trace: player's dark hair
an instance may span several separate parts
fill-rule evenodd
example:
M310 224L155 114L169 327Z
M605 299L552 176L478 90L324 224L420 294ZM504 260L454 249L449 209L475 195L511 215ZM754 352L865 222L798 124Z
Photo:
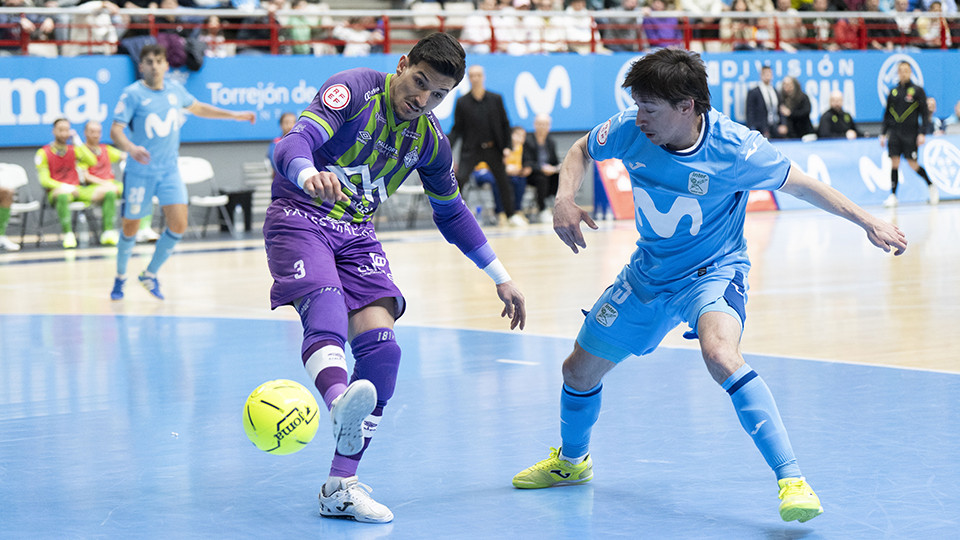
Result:
M65 118L62 117L60 118L55 119L52 125L54 128L61 122L67 122L69 126L69 121Z
M157 44L146 44L141 50L139 56L139 61L143 61L146 57L154 55L158 55L166 58L166 49L164 46Z
M288 116L294 117L296 120L297 116L295 113L291 112L287 111L289 112L284 112L281 114L278 124L282 124L284 118Z
M440 32L436 32L420 40L408 54L409 63L413 65L425 62L442 75L453 78L456 85L462 81L466 69L465 58L465 53L461 45L455 38L448 34Z
M669 103L674 107L684 100L693 99L695 113L704 114L710 110L710 96L705 65L697 53L679 49L665 48L649 54L633 63L621 87L629 90L635 97L660 99Z

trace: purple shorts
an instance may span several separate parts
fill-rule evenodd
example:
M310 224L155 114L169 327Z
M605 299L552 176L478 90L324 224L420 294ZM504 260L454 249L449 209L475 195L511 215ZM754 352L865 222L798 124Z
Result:
M322 287L336 287L341 290L348 310L359 309L380 298L395 298L397 302L395 318L399 318L405 310L405 300L393 280L388 261L376 236L372 223L354 224L323 216L315 205L281 197L273 201L267 209L263 230L269 269L274 280L271 290L271 308L276 309Z

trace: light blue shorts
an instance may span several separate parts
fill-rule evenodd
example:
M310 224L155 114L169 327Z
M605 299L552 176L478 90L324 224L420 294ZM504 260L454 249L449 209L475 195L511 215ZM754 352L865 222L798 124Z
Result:
M174 166L168 170L160 173L125 173L123 178L124 188L124 199L122 213L123 218L132 220L139 219L153 212L153 196L157 197L158 203L161 207L176 204L187 204L188 200L187 189L182 181L177 167Z
M691 327L683 336L695 340L698 320L705 313L713 311L728 313L739 321L742 332L745 323L746 281L744 271L728 268L718 268L700 277L690 279L687 285L680 284L679 290L652 295L647 291L637 292L626 279L624 270L611 286L607 288L587 315L577 338L578 344L590 354L618 363L631 355L641 356L654 351L668 332L684 321Z

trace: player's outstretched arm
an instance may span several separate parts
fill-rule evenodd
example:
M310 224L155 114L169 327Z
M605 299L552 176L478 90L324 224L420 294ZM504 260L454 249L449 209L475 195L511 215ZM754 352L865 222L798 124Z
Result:
M779 190L811 203L817 207L844 218L858 225L865 230L869 240L875 245L886 252L894 251L894 255L900 255L906 250L907 242L905 235L898 227L872 215L851 201L840 192L808 175L796 167L792 167L785 184Z
M575 142L566 155L560 168L558 193L555 200L554 217L554 229L559 238L575 253L579 252L578 247L585 248L586 244L580 226L581 221L586 223L592 229L599 228L588 213L575 204L575 196L581 186L586 169L592 161L587 150L587 135Z
M125 152L136 161L145 165L150 162L151 155L144 147L133 144L124 133L125 125L115 122L111 126L110 134L112 141L117 148Z
M512 330L518 327L523 330L525 326L525 320L526 316L525 307L525 301L524 297L512 280L496 285L497 293L505 306L500 316L510 318L510 329Z
M240 121L246 121L252 124L256 123L256 116L254 112L250 111L234 111L223 109L199 101L195 101L186 109L191 113L200 117L215 119L230 119Z

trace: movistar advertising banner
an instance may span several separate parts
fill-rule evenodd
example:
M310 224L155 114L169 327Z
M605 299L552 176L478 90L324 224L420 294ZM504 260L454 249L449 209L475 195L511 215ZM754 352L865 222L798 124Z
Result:
M863 206L880 205L890 193L891 179L891 167L886 148L882 148L876 138L849 140L816 141L811 143L795 142L776 142L775 146L798 167L819 180L839 190L856 203ZM926 170L932 182L937 185L944 200L960 198L960 135L928 137L918 153L918 161ZM926 202L928 198L927 184L901 159L900 164L897 196L901 203ZM809 204L781 192L774 192L779 209L811 208Z
M758 81L761 65L772 65L777 83L787 74L798 78L812 101L814 124L828 105L829 93L836 88L845 92L845 108L860 122L880 122L887 93L896 82L896 66L902 59L912 63L915 80L940 102L940 116L947 116L960 98L960 70L953 68L960 59L960 51L924 51L897 53L855 51L831 53L743 52L705 55L714 107L742 122L747 91ZM279 134L278 119L284 111L300 112L312 99L318 87L333 73L358 66L393 72L400 55L372 55L364 58L331 56L240 56L228 58L208 58L200 72L171 71L198 100L228 109L257 111L258 119L256 126L190 117L183 127L183 142L266 140ZM52 121L64 116L79 130L88 119L108 124L121 92L135 78L132 60L124 56L92 56L65 58L0 57L0 147L38 146L50 142ZM630 105L630 97L620 86L628 68L638 55L622 53L611 55L560 54L531 56L469 55L468 62L486 67L487 88L503 95L511 122L532 129L534 115L541 113L552 115L554 131L585 131ZM455 99L469 91L467 78L435 111L445 129L450 129Z

